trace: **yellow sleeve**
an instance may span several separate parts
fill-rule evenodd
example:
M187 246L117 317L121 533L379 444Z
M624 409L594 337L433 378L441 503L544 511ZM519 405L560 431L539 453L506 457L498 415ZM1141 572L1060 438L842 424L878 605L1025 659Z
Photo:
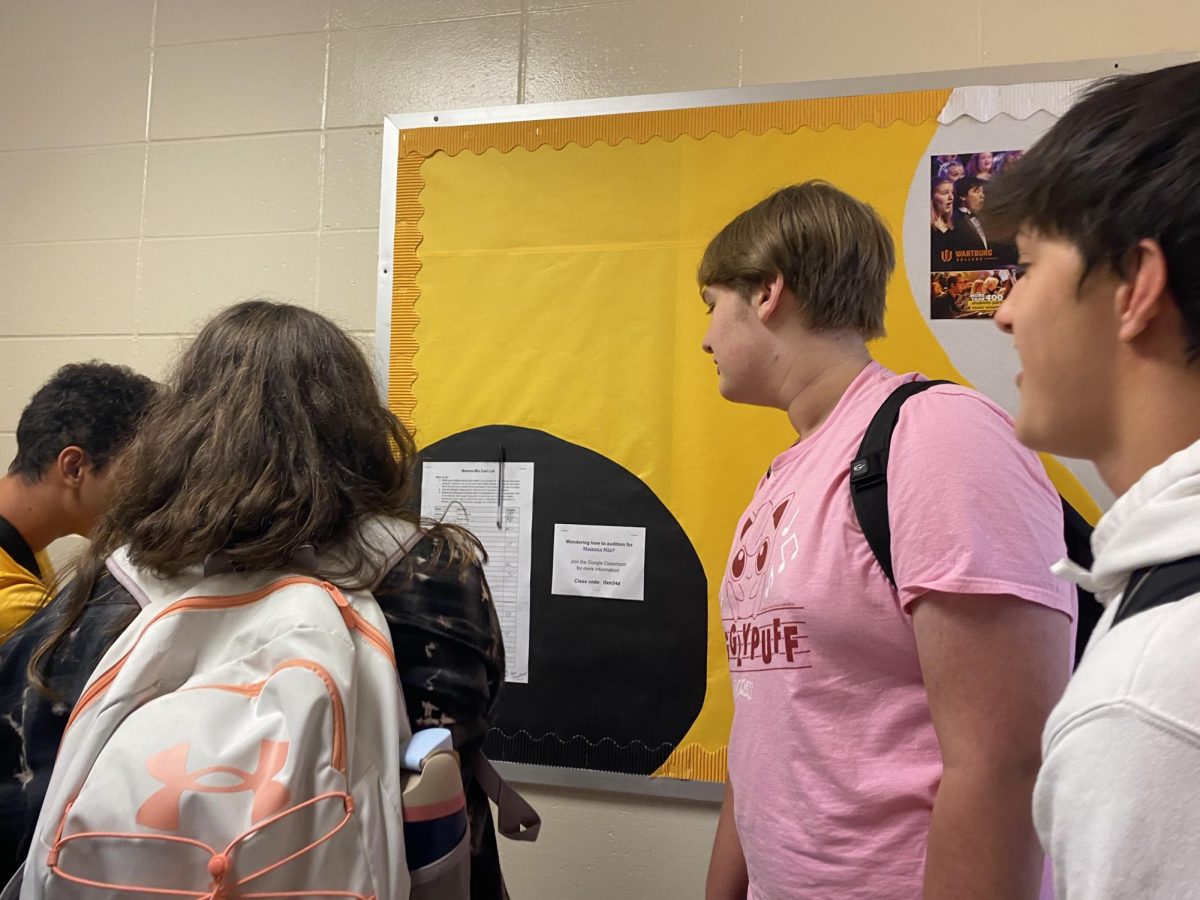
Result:
M21 569L15 572L0 572L0 644L48 602L49 596L45 586L30 573Z

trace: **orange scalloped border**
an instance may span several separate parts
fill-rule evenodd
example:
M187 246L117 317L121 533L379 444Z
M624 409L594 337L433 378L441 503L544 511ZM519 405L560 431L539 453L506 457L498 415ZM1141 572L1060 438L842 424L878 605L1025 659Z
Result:
M424 212L420 197L425 185L421 170L425 157L401 156L398 161L394 244L390 359L389 363L388 400L389 407L412 433L414 427L413 414L416 403L414 387L417 376L414 362L417 349L415 330L419 320L415 307L420 294L417 275L421 267L418 248L423 238L420 228L420 220Z
M728 138L743 132L759 135L775 128L789 134L805 127L820 131L835 125L851 130L868 123L884 128L899 120L914 126L940 114L950 96L950 90L926 91L755 103L591 116L457 126L417 128L400 132L400 158L413 154L426 157L440 151L454 156L465 150L477 154L494 149L505 153L519 147L530 151L546 145L559 149L572 142L586 148L599 141L614 145L629 139L641 144L657 137L671 142L684 135L699 139L716 132Z

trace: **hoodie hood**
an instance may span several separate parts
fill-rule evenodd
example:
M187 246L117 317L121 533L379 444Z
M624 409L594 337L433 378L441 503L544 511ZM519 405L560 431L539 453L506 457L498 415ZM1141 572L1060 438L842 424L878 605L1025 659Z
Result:
M1094 564L1090 572L1066 560L1054 566L1056 573L1092 591L1105 607L1120 595L1133 572L1141 568L1200 554L1200 441L1175 454L1143 475L1102 517L1092 536Z

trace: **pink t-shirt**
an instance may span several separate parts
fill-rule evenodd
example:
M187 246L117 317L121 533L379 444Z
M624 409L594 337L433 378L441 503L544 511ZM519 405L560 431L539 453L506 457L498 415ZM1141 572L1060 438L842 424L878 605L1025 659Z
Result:
M894 591L865 541L851 503L848 468L871 418L893 388L921 376L894 374L873 362L856 378L819 430L776 457L738 525L720 595L736 705L728 756L737 828L749 870L752 900L811 898L846 900L920 899L928 828L942 766L921 673L908 605L929 591L975 594L1011 594L1076 616L1074 588L1052 576L1049 566L1064 555L1061 506L1037 456L1017 443L1009 415L983 396L962 386L937 386L906 401L894 434L888 470L893 562L898 589Z

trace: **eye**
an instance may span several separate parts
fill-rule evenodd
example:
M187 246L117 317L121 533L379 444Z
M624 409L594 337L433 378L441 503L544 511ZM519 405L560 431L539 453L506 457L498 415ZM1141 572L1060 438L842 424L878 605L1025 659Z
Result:
M757 573L761 573L766 565L769 553L769 542L764 540L758 550L755 561Z
M731 564L731 574L735 580L740 578L744 571L746 559L746 554L744 550L739 550Z

